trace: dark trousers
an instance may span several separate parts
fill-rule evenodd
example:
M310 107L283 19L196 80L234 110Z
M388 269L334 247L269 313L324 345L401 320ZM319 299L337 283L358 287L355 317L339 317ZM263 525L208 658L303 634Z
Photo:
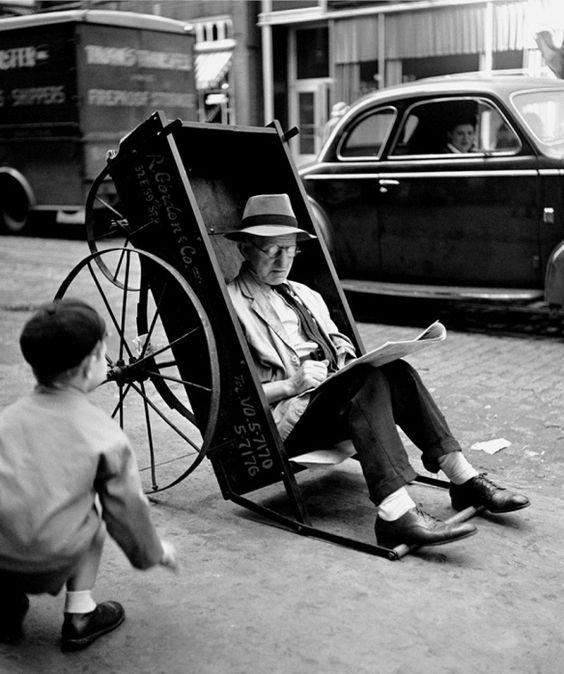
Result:
M459 443L455 440L444 417L414 368L405 361L398 360L381 367L361 366L322 388L320 392L313 395L310 403L284 443L290 457L313 449L327 447L347 438L351 439L359 458L372 502L378 504L386 497L415 478L416 474L412 467L397 428L398 425L421 451L424 467L431 472L439 472L438 458L448 453L461 450Z

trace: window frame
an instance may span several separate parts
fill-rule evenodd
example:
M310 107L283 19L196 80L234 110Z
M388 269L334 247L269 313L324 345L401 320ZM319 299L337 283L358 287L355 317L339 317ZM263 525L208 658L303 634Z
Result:
M480 94L462 94L455 96L444 96L414 101L404 111L388 153L387 158L394 161L426 158L439 159L468 159L468 158L515 155L521 151L523 146L521 138L515 126L495 101ZM469 101L493 111L498 117L500 121L508 127L517 141L516 147L485 149L481 148L473 152L459 153L438 152L394 154L394 150L398 147L399 140L408 121L414 109L425 105L450 104L462 101Z
M344 162L375 161L380 159L384 150L387 145L397 121L398 117L398 107L392 104L387 103L380 106L366 110L359 114L355 119L350 121L346 128L346 132L341 135L336 150L336 156L339 161ZM379 150L377 154L352 156L343 155L342 152L347 142L358 127L367 119L383 112L392 113L392 118L387 130L380 144Z

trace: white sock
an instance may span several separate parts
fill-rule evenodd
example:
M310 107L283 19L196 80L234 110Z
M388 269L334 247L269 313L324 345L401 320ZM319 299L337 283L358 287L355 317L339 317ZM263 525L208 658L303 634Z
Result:
M409 495L405 487L402 487L389 495L378 505L378 517L386 521L392 521L397 519L404 515L407 511L416 507L416 505Z
M470 464L461 451L454 451L440 457L438 460L440 467L450 481L455 484L460 485L479 474L477 470Z
M93 598L91 590L87 590L83 591L67 591L66 594L64 612L67 613L91 613L96 607L96 603Z

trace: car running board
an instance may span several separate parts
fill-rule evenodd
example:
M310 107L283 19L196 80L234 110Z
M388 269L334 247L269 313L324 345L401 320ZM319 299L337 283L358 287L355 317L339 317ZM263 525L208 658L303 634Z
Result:
M495 288L408 284L348 279L341 279L340 283L345 291L377 295L423 299L425 298L455 300L480 300L514 302L533 302L543 300L544 294L541 289Z

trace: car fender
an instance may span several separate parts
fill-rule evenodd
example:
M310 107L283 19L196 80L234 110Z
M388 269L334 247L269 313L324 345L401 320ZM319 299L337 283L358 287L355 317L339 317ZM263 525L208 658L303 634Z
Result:
M308 195L307 198L313 214L317 227L318 232L323 239L331 256L333 257L335 252L335 239L332 225L326 212L315 199Z
M560 309L564 304L564 239L555 247L549 257L546 269L545 282L545 301L551 308Z
M30 212L35 206L36 200L32 189L29 183L22 173L13 168L5 166L0 166L0 229L9 234L18 234L23 232L27 225Z

